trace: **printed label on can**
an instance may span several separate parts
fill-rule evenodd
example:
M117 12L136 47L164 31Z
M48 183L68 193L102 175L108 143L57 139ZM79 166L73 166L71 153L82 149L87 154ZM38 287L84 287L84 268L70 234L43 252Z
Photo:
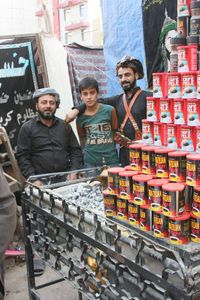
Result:
M133 180L133 191L134 197L133 202L138 205L143 205L147 204L148 199L147 190L147 183L145 182L138 182Z
M119 178L118 174L109 174L108 172L108 187L111 193L116 194L120 193L119 192Z
M143 120L142 123L142 138L143 142L147 143L148 144L149 144L153 143L153 123L152 123L149 121Z
M174 157L169 156L169 177L170 181L175 182L182 182L186 180L186 156Z
M170 104L170 100L168 99L161 99L160 102L160 122L166 123L170 123L172 122L171 111Z
M196 131L195 129L196 133L196 152L199 153L200 153L200 127L196 127Z
M177 5L177 13L178 17L186 16L190 16L189 8L190 2L191 1L185 0L178 0Z
M172 124L168 124L167 127L167 147L171 148L172 149L177 149L179 145L178 143L177 126L175 126Z
M158 115L156 101L158 101L158 99L155 99L147 98L147 120L150 121L156 121L158 120L157 115Z
M146 151L142 150L142 173L147 174L155 174L155 155L154 151Z
M200 218L196 218L191 216L191 241L194 242L200 243Z
M139 225L140 217L140 207L137 205L133 203L128 203L128 219L130 224L135 226Z
M139 225L141 230L146 231L147 231L151 230L152 224L152 212L147 208L141 208L140 206L140 223Z
M126 199L133 199L132 181L132 178L127 176L119 176L119 185L120 197L122 197Z
M170 243L180 245L185 244L189 242L189 238L190 220L189 218L185 220L175 220L169 219L169 231Z
M195 216L200 217L200 191L195 189L194 187L193 197L192 206L192 212Z
M130 160L130 164L133 171L141 171L142 159L141 149L132 149L130 148L129 158Z
M154 212L153 219L153 232L155 237L162 238L168 237L168 218L164 215L163 214Z
M149 198L150 206L151 210L156 211L162 211L162 187L160 186L153 186L149 185L148 188Z
M177 216L183 213L184 211L184 207L185 203L184 198L184 194L183 192L175 191L169 191L163 190L163 213L164 215L174 217L172 216Z
M166 153L156 153L155 156L155 162L156 172L156 176L159 178L168 178L168 154Z
M117 196L113 194L103 194L104 207L105 215L108 216L116 216L117 210Z
M184 100L180 99L175 99L173 103L174 103L174 124L186 124L186 111L185 107Z
M117 218L119 218L121 220L127 220L128 218L128 201L125 199L120 197L120 199L118 196L117 201Z
M200 172L198 175L197 172L197 167L198 161L194 161L189 159L187 159L186 168L186 184L190 185L191 186L196 186L197 184L197 176L200 176Z
M170 72L168 75L168 98L180 98L181 96L181 79L180 74L174 75L170 75Z
M200 125L199 108L198 100L193 99L189 100L191 99L187 100L187 124L191 126L196 126Z
M200 74L198 71L197 76L197 99L200 99Z
M161 76L159 75L153 74L153 97L154 97L158 98L163 97L161 82Z
M186 126L182 126L181 124L181 149L187 151L194 151L195 147L194 142L194 135L193 128L189 126L188 127Z
M196 98L197 83L196 82L196 76L195 74L183 73L185 74L181 74L182 88L182 98Z

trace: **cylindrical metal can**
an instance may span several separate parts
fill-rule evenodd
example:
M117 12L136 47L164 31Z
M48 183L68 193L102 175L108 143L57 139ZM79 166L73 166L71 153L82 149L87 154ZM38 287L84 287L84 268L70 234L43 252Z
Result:
M111 193L109 189L103 191L104 210L105 214L107 217L112 216L116 216L117 212L117 197L116 195Z
M133 171L141 171L142 169L142 152L141 148L145 146L146 146L146 144L138 143L139 144L135 143L136 144L131 144L129 147L130 155L129 153L130 165L131 166Z
M195 216L193 213L190 214L191 218L190 216L191 226L191 241L194 242L200 243L200 217Z
M133 202L138 205L144 205L148 204L148 189L147 182L153 178L151 175L138 174L140 175L135 175L132 177L133 181Z
M189 154L185 157L187 158L186 169L186 184L190 185L191 186L196 186L200 185L200 154Z
M174 150L172 149L165 148L155 149L155 161L156 177L161 178L168 178L169 175L168 172L169 167L168 162L168 154Z
M143 205L141 206L140 207L140 224L139 226L141 230L146 231L150 231L152 228L152 211L150 210L148 205Z
M130 224L135 226L139 225L140 217L140 206L135 204L131 202L128 202L128 219Z
M194 186L193 196L192 207L192 211L193 215L197 216L195 217L200 217L200 186L196 186L195 188Z
M181 216L175 217L169 217L169 237L170 243L178 245L186 244L189 242L190 238L190 213L185 213Z
M169 180L175 182L185 182L186 178L186 157L188 154L188 152L178 151L172 151L174 152L170 152L168 156L169 158Z
M128 218L128 203L127 199L121 198L122 197L117 197L117 218L121 220L127 220Z
M180 183L167 183L162 186L163 192L163 214L167 216L174 217L181 215L184 211L185 201L184 195L184 191L185 185Z
M133 199L133 186L132 177L138 172L132 171L123 171L119 173L119 189L120 197L122 197L126 199Z
M147 174L155 174L155 153L154 151L160 147L152 146L145 146L143 147L142 148L142 173Z
M119 195L119 172L121 172L125 169L121 167L113 167L108 169L108 188L112 193L117 195L118 193Z
M153 213L153 232L155 237L162 238L168 237L169 233L168 232L168 217L164 215L163 214L161 211L158 211Z
M151 210L156 211L162 211L162 186L167 183L168 183L168 179L152 179L147 182L148 189L149 203Z

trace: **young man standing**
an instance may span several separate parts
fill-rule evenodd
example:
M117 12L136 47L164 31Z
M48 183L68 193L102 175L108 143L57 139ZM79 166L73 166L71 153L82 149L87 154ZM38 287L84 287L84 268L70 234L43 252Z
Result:
M86 109L83 115L77 118L77 128L81 143L83 147L85 167L92 167L101 166L105 164L109 166L114 166L119 164L116 147L114 141L114 131L117 130L118 126L117 118L115 109L111 106L102 104L97 101L99 90L98 84L96 80L89 77L87 77L80 81L79 85L79 89L81 100L86 104Z

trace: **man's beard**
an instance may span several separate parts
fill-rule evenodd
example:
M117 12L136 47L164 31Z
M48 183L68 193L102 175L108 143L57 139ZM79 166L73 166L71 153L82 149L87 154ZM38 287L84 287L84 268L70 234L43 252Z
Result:
M128 81L124 81L121 85L125 93L132 91L135 87L136 85L136 80L135 80L131 83ZM129 84L125 86L122 84L127 83Z
M55 113L55 112L46 111L42 112L43 111L38 110L38 113L41 118L45 120L50 120L54 119Z

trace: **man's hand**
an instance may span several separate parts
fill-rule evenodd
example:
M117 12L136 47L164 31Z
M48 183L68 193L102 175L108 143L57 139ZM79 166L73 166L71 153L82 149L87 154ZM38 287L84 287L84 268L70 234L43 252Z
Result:
M43 186L43 182L39 180L37 180L32 183L32 184L38 187L39 187Z
M66 114L65 121L66 123L70 123L70 122L74 121L77 116L79 112L79 110L78 109L74 109L72 110Z

